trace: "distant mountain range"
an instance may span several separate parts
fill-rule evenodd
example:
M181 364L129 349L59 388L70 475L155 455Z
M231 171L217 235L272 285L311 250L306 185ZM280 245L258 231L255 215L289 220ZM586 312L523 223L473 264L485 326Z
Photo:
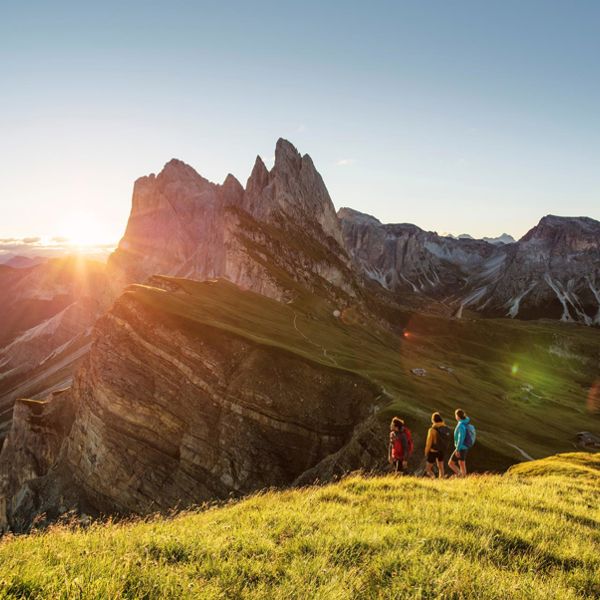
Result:
M6 254L4 255L0 255L0 264L15 268L26 268L31 267L46 261L47 259L44 257L36 257L20 255Z
M438 299L453 309L454 316L460 317L466 307L490 316L529 318L551 318L600 325L600 222L584 217L575 218L546 216L518 242L507 244L493 244L480 240L444 237L409 224L383 225L373 217L345 208L339 211L346 247L363 272L386 288L400 292L407 291Z
M513 243L516 241L510 234L504 233L499 236L491 238L487 237L479 238L485 241L494 244L508 244ZM449 233L442 234L443 237L449 237L455 239L468 239L472 240L477 238L475 238L469 234L464 233L456 236Z
M569 437L554 425L568 420L571 434L586 424L584 408L573 416L572 407L586 397L598 377L596 328L600 324L600 222L584 217L545 217L517 242L505 234L494 241L441 236L412 224L383 224L376 218L345 207L336 212L323 180L309 157L281 138L270 171L259 156L244 187L231 174L222 184L213 184L180 160L170 160L159 173L136 180L126 233L106 265L83 259L49 260L38 264L11 257L12 265L0 265L0 526L26 529L33 519L44 512L50 519L72 509L82 513L145 513L275 486L326 480L356 468L378 469L386 461L381 449L390 412L400 409L425 428L426 413L459 397L466 409L486 406L486 427L512 443L499 445L483 436L481 467L504 467L523 455L522 445L533 452L569 447ZM510 374L509 361L524 352L539 372L551 365L552 377L519 382ZM555 413L556 422L538 430L548 405ZM528 435L536 427L536 444L531 450ZM540 324L519 322L541 318L555 320ZM521 418L522 407L532 414Z

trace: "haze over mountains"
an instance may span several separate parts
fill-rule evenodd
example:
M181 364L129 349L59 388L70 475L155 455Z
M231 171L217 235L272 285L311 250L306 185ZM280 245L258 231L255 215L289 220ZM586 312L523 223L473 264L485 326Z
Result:
M222 184L213 184L180 160L170 160L160 173L135 181L131 213L123 239L105 266L85 259L57 259L34 265L0 266L0 443L0 527L26 528L39 513L54 518L69 510L91 513L144 513L279 485L326 480L356 468L380 468L385 460L384 429L389 410L401 410L419 424L434 406L450 408L458 397L479 413L483 434L479 464L485 468L502 468L530 453L544 454L570 447L573 435L590 421L585 407L599 376L598 327L600 323L600 223L588 218L543 217L520 241L505 243L445 237L409 224L387 224L346 207L336 212L324 182L308 156L280 138L271 171L258 156L245 188L230 174ZM537 426L550 405L556 417L533 441L526 434ZM510 366L516 359L530 366L529 380L511 379ZM411 368L426 367L424 380L415 383Z

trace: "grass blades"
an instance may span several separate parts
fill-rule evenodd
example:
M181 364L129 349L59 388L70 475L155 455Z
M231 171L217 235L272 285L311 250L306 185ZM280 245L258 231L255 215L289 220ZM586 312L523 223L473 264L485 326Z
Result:
M332 485L280 492L268 491L228 505L183 513L177 516L119 523L97 523L84 530L60 526L30 536L4 539L0 544L0 598L170 599L181 598L223 599L228 598L269 599L311 598L340 599L400 598L561 599L597 598L600 593L600 455L567 454L514 468L505 475L490 475L440 481L413 478L352 476Z

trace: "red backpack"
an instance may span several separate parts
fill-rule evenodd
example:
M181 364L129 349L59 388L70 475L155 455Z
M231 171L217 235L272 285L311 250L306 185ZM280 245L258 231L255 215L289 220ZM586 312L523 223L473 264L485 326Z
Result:
M399 435L394 435L393 447L392 454L394 459L399 460L403 460L407 459L413 452L414 447L411 433L409 429L404 425L402 432L406 437L407 447L407 455L405 458L403 452L402 443Z

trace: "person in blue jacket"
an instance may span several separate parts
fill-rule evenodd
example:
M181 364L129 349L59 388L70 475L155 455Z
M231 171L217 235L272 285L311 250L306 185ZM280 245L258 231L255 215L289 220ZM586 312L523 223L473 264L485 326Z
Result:
M448 464L452 471L458 476L462 477L466 476L467 472L466 458L469 450L472 446L474 442L474 428L470 424L470 419L461 408L455 411L455 416L457 423L454 433L454 441L455 449L451 456Z

